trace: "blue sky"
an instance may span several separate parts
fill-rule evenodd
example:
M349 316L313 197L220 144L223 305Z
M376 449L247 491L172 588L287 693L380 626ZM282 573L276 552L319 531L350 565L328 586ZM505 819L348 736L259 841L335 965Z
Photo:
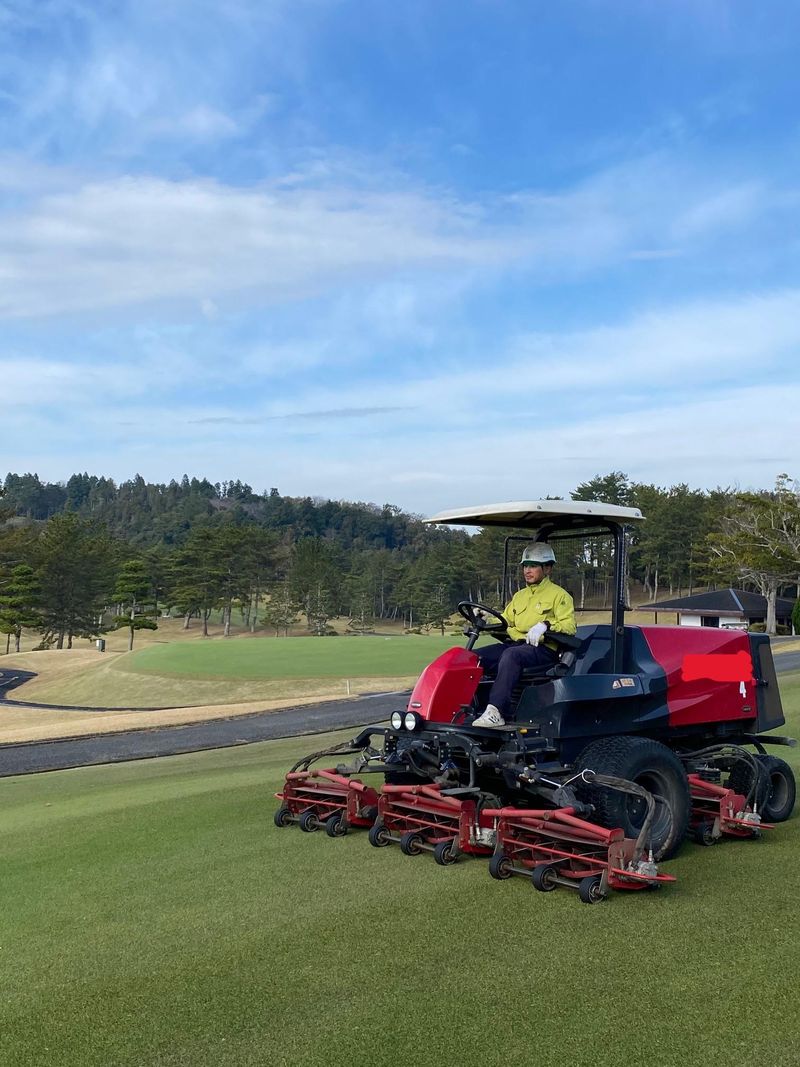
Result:
M161 481L182 475L245 479L257 490L389 503L422 513L473 503L564 494L584 479L615 469L660 485L767 487L782 470L795 475L800 419L800 94L796 67L800 6L788 0L565 0L100 0L0 0L0 380L5 398L0 419L0 468L58 481L77 471Z

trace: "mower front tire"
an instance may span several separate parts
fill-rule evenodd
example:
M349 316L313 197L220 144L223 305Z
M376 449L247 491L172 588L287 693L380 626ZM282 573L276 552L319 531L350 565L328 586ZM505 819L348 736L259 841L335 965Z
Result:
M510 859L502 853L494 853L490 859L489 868L489 873L491 877L497 880L505 880L512 877L513 871Z
M591 875L583 878L578 885L579 896L582 903L591 904L600 902L607 898L602 889L602 879L601 875Z
M614 736L600 739L589 744L577 760L577 771L588 769L600 774L632 781L650 792L656 798L657 806L651 830L651 842L645 842L645 847L652 846L655 861L666 860L677 851L688 830L691 802L686 771L675 753L658 741L636 736ZM626 837L637 838L643 826L646 814L646 804L642 798L613 789L594 785L586 790L588 800L595 807L595 820L608 829L622 828Z
M546 863L535 866L531 872L531 879L533 886L537 891L544 892L554 891L557 887L558 868L553 864Z

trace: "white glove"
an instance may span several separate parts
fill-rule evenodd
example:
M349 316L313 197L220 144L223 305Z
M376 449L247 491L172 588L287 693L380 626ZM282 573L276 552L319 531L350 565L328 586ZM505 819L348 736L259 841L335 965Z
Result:
M526 642L532 646L538 646L549 628L545 622L539 622L530 628L525 638Z

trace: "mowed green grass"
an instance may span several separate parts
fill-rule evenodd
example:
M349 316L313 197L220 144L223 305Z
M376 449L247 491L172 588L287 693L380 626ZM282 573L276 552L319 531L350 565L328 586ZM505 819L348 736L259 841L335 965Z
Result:
M465 645L461 633L443 637L410 635L368 637L292 638L250 638L183 641L155 644L112 658L101 657L77 670L56 672L51 678L45 671L17 694L28 701L96 707L157 707L222 705L253 701L293 701L297 699L328 699L382 689L410 688L425 665L447 648Z
M431 659L447 648L465 644L462 635L442 637L411 635L389 637L379 636L286 639L260 638L232 641L177 643L149 646L123 660L125 670L139 673L209 679L337 678L418 674Z
M572 893L537 894L525 879L493 883L483 861L467 860L445 870L426 857L406 858L396 848L372 849L362 831L338 840L272 825L273 793L297 755L322 747L323 738L304 738L173 758L0 780L0 975L0 1063L7 1067L27 1065L241 1067L248 1065L439 1064L515 1065L569 1063L582 1067L642 1063L663 1067L713 1064L796 1067L800 1037L795 987L800 961L800 923L795 895L800 869L800 820L796 817L754 842L730 840L709 850L688 843L667 867L680 881L658 893L619 894L588 908ZM800 675L781 680L790 734L800 732ZM795 750L782 750L800 772Z

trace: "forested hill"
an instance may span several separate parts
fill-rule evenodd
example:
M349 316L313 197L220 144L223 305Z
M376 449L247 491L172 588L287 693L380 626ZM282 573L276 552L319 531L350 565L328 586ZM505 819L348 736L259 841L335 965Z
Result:
M307 497L283 497L276 487L261 495L239 480L217 483L186 476L168 483L148 483L140 476L119 484L108 478L85 473L72 475L65 483L42 482L36 474L7 474L4 484L3 506L17 517L41 522L67 511L103 524L115 536L141 548L182 544L191 528L223 515L238 523L253 523L271 530L289 532L293 539L325 537L344 549L399 549L430 538L440 539L441 532L429 531L418 519L389 504L339 502Z
M44 643L70 644L74 636L91 636L102 626L122 624L131 629L154 626L158 611L175 610L207 621L212 610L221 608L227 631L238 616L254 631L261 626L286 633L300 610L314 633L327 633L330 617L350 617L353 628L364 632L377 619L404 619L409 628L422 624L442 627L461 599L503 604L509 591L503 588L504 530L490 527L471 537L459 529L432 528L394 506L282 496L275 487L259 495L239 480L217 483L195 478L152 485L139 476L122 484L95 475L75 474L62 484L43 482L34 474L8 474L0 494L0 631L18 646L22 629L41 631ZM628 580L632 597L653 602L666 592L679 594L710 583L757 589L774 605L778 593L795 594L800 565L800 486L780 474L773 490L750 493L693 490L684 484L666 488L632 482L620 471L577 485L570 498L639 507L648 520L631 530ZM555 577L575 596L579 609L608 608L611 576L608 551L588 541L564 546Z

